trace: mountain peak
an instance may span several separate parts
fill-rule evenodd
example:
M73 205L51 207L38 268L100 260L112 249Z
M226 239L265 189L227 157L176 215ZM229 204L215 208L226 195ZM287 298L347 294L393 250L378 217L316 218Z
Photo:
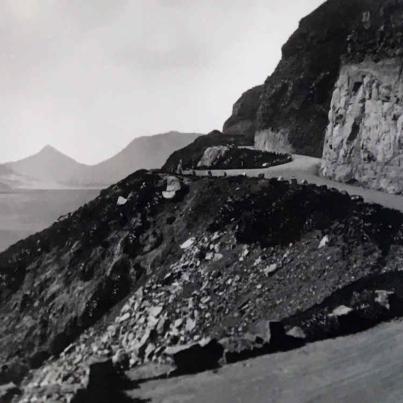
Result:
M52 146L48 144L47 144L40 150L38 154L47 153L55 153L62 154L61 152Z
M63 152L48 144L43 147L40 151L28 158L42 159L48 160L48 159L60 161L61 160L67 160L74 163L74 164L78 164L78 162L74 160L74 159Z

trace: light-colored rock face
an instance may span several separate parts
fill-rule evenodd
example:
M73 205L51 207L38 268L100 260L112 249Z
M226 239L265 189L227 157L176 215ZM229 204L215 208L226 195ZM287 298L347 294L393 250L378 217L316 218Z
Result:
M342 67L339 78L334 91L329 114L329 123L326 134L321 172L325 176L341 181L356 181L365 186L386 191L392 193L403 193L403 59L388 59L377 63L368 61Z
M212 146L214 147L210 147L205 150L203 155L199 162L198 161L197 167L209 167L213 165L224 156L229 151L229 147L227 146Z
M282 153L291 153L295 152L288 140L288 134L284 131L274 131L270 129L267 129L256 132L254 140L255 142L255 148L264 151L268 151Z

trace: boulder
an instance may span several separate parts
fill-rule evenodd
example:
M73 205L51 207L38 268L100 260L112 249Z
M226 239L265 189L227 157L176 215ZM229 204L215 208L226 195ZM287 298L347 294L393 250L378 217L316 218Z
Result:
M168 176L166 180L167 180L167 185L166 190L162 192L163 197L166 199L170 200L175 198L175 197L182 188L181 182L180 182L179 178L178 178L174 176Z
M202 156L207 147L233 145L242 146L246 145L251 146L253 145L253 139L242 135L223 134L216 131L214 131L204 136L201 136L188 146L173 153L168 159L162 168L163 171L168 172L176 172L180 160L182 160L182 167L184 170L195 169Z
M203 168L214 167L218 162L224 158L226 154L230 151L230 147L226 146L216 146L212 147L208 147L204 152L203 155L197 165L198 168Z
M121 196L119 196L117 200L117 206L121 206L126 204L128 200L125 198Z
M121 391L121 378L114 367L112 361L108 359L106 360L94 361L89 367L88 381L85 389L78 390L70 403L100 403L123 402L125 401Z
M145 364L141 365L125 373L127 377L130 381L138 382L160 377L165 376L169 376L170 373L174 372L175 368L173 365L167 364L153 363L152 362Z
M208 340L205 342L201 342L189 345L181 346L176 346L172 348L167 348L165 351L166 355L171 355L177 368L177 373L195 373L211 369L218 368L220 360L223 356L224 349L222 345L215 340Z
M224 362L231 363L243 360L265 354L279 351L283 351L304 345L305 339L305 335L300 328L291 329L286 333L283 325L280 321L260 320L250 327L249 331L241 335L223 338L218 342L224 347Z
M19 395L21 393L18 387L12 382L2 385L0 385L0 403L11 403L11 402L15 396Z
M344 305L341 305L337 307L328 315L331 317L340 317L345 316L349 314L353 311L353 309Z
M388 310L390 309L390 297L394 295L394 293L393 291L381 290L376 290L375 293L376 295L375 302L382 306Z
M265 320L260 320L252 326L251 331L253 334L261 338L265 343L269 344L271 349L275 350L284 348L288 346L289 340L285 332L284 326L281 322L277 321Z
M306 339L306 335L304 331L299 327L298 326L294 326L286 332L286 335L294 338L304 340Z

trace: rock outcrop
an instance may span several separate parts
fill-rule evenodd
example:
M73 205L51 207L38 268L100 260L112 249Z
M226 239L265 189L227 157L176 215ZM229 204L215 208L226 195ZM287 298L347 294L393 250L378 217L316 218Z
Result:
M161 169L167 172L177 172L178 166L180 166L184 169L195 169L198 163L202 157L206 149L210 147L218 147L231 145L238 146L253 146L253 139L243 135L237 135L223 134L216 129L208 134L200 137L187 146L174 152L167 160Z
M341 58L347 49L347 38L352 33L354 25L368 7L381 4L381 0L328 0L310 15L301 20L299 27L282 48L282 59L274 72L265 82L257 113L255 145L262 149L283 152L294 152L318 157L322 156L325 132L328 121L328 112L334 86L337 80L341 63Z
M252 88L242 94L240 98L236 102L233 107L232 114L223 125L223 134L229 134L244 135L249 138L253 138L256 130L256 117L258 108L260 103L260 99L263 91L263 84Z
M284 164L292 161L292 157L290 155L257 150L246 147L238 147L231 145L229 146L222 146L210 147L206 149L197 165L197 169L216 169L220 170L243 169L251 169L266 168L272 166Z
M361 21L348 40L348 49L333 94L330 110L321 170L322 174L337 180L357 182L371 188L379 189L394 193L401 193L403 189L403 13L403 1L384 1L381 7L369 9L362 14Z
M230 150L230 146L216 146L214 147L210 147L205 150L200 160L197 164L197 168L204 167L211 167L215 166L218 162L226 156Z
M283 47L281 60L275 71L266 81L260 96L253 99L259 103L257 109L245 109L244 121L255 121L255 146L260 149L281 152L304 154L323 158L322 174L337 180L356 182L366 186L394 193L403 192L402 155L402 122L403 0L329 0L301 21L299 27ZM234 112L228 122L234 122L243 100L249 99L246 92L234 106Z
M321 169L323 175L340 181L351 182L358 182L368 187L385 190L391 193L399 193L403 191L403 80L402 73L403 59L387 59L378 62L366 61L356 64L350 64L343 66L333 96L331 106Z

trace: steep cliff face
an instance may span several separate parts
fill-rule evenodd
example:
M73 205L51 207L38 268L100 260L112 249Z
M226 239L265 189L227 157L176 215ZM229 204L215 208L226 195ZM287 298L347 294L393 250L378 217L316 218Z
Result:
M253 100L255 108L245 108L241 122L248 122L250 128L256 127L255 145L261 149L283 152L294 152L318 157L322 156L325 134L328 123L328 113L334 87L344 60L362 61L366 56L376 54L378 60L390 57L401 47L401 32L396 28L401 20L401 0L329 0L302 20L298 28L282 48L282 58L274 73L266 81L260 91L259 97L255 96ZM245 103L253 93L254 88L244 94L234 106L234 112L224 126L226 132L232 127L236 128L239 106Z
M263 85L254 87L242 94L242 95L233 106L232 116L224 123L223 130L223 134L230 134L243 135L253 138L256 130L256 117L258 108L260 103L260 99L263 91Z
M343 67L333 95L329 116L329 124L327 130L321 170L322 174L340 181L356 181L366 186L384 190L393 193L403 192L403 84L402 75L403 59L388 59L378 62L368 61L356 64L350 64Z
M340 181L355 181L367 186L395 193L402 192L402 117L403 0L329 0L301 21L299 27L283 47L281 60L275 71L266 81L259 97L257 110L245 110L249 123L255 119L255 145L258 149L323 157L322 174ZM225 123L232 122L243 96L235 105L233 116Z
M366 186L400 194L403 190L403 82L403 1L386 1L377 9L368 10L363 13L359 24L348 39L348 47L332 97L321 171L323 175L342 181L356 181Z
M374 4L380 4L378 0L329 0L311 14L301 21L298 29L283 47L282 52L282 59L273 74L266 80L257 116L257 131L255 139L256 146L261 149L301 153L318 157L322 155L325 131L328 120L327 116L333 88L338 76L342 54L347 50L347 38L361 13Z

